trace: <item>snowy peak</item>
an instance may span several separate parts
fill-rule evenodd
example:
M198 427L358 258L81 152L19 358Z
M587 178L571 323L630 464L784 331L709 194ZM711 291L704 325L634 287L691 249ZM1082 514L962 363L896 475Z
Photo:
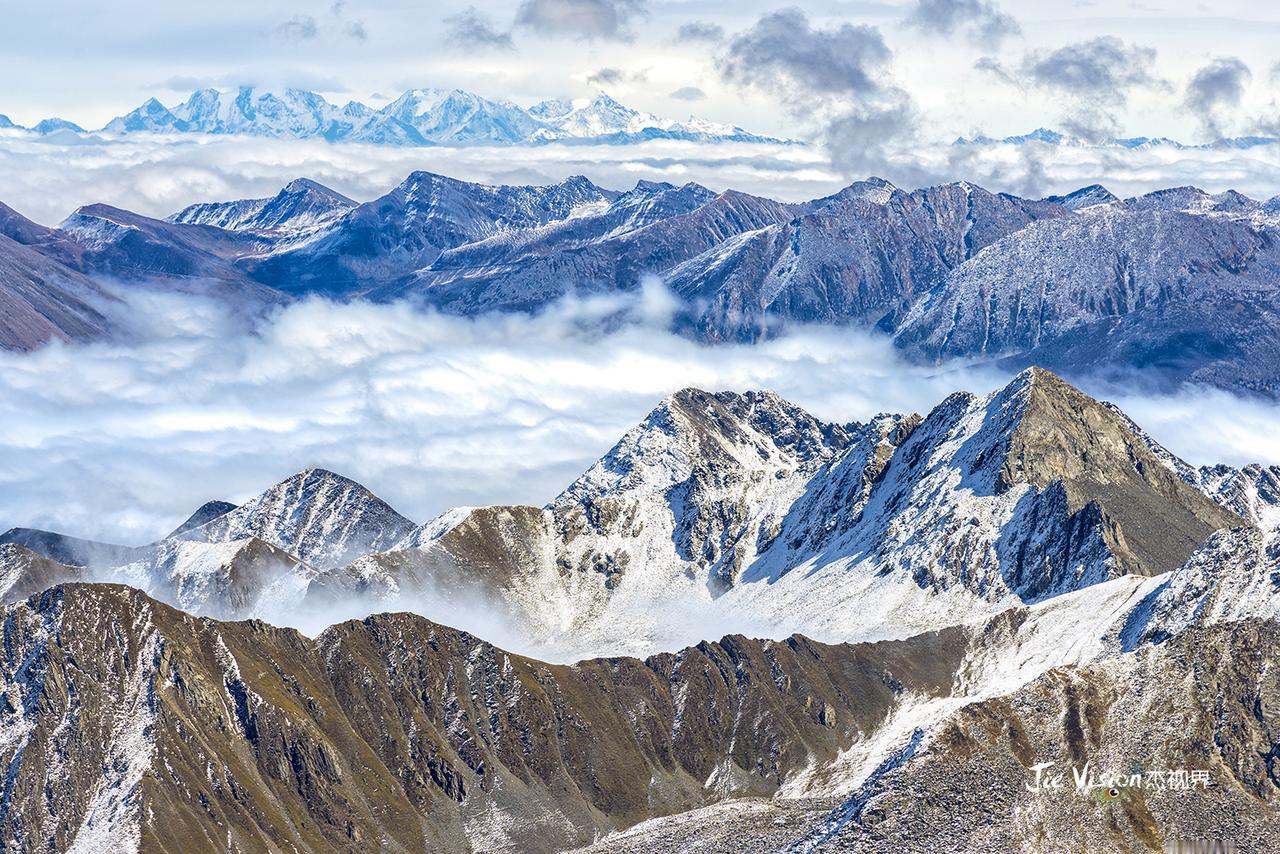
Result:
M190 206L167 218L172 223L209 225L233 231L247 231L268 234L298 235L313 232L331 223L343 214L357 206L356 202L310 179L300 178L292 181L273 197L226 202L204 203Z
M1120 199L1100 184L1092 184L1061 196L1048 196L1043 201L1061 205L1069 210L1076 211L1102 204L1118 203Z
M581 497L643 485L664 489L689 477L696 468L708 469L718 466L788 468L820 464L845 445L850 435L844 426L824 423L769 391L711 393L689 387L668 397L637 426L627 433L604 458L565 491L556 503L568 496Z
M343 565L364 554L390 548L413 529L413 524L360 484L324 469L308 469L283 481L257 497L204 525L184 533L181 538L217 542L225 542L255 537L298 557L312 566L325 569Z
M1217 194L1211 194L1193 185L1159 190L1134 198L1126 200L1125 205L1136 211L1171 211L1198 214L1249 214L1262 208L1260 203L1234 190L1230 190Z
M678 139L696 141L781 142L737 128L693 118L683 122L664 119L626 107L603 93L581 106L565 100L547 100L527 109L507 101L489 99L463 90L411 89L378 110L353 100L341 108L313 92L296 89L273 91L246 86L230 92L208 89L196 91L183 103L167 108L153 97L132 111L109 122L101 131L114 134L160 133L241 134L282 138L314 138L384 145L430 146L501 145L539 144L556 141L616 144L655 139ZM83 132L79 127L49 119L36 128L43 134L62 129Z

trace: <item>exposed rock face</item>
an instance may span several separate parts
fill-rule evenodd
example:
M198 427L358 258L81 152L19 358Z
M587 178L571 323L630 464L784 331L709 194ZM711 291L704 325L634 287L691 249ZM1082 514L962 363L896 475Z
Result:
M1280 654L1280 625L1254 621L1193 630L1161 646L1145 647L1139 654L1101 664L1052 671L1009 697L968 705L907 763L892 768L860 790L803 841L806 849L870 852L944 850L959 838L969 847L997 852L1080 850L1163 851L1178 840L1234 843L1241 852L1266 852L1280 833L1279 791L1273 761L1280 742L1280 683L1272 666ZM1149 785L1162 771L1208 771L1211 787L1191 790L1155 789L1095 782L1076 792L1072 769L1088 765L1096 775L1137 775ZM1028 792L1037 762L1066 775L1067 791Z
M1070 513L1095 504L1103 518L1106 544L1126 571L1149 575L1175 570L1215 530L1241 525L1242 517L1205 498L1173 474L1128 426L1126 420L1043 369L1030 369L1029 395L1017 429L1011 435L998 483L1000 489L1026 482L1043 489L1060 482L1065 493Z
M696 183L677 188L669 185L641 185L600 212L572 218L529 233L502 234L443 253L434 263L379 296L412 295L453 313L471 314L487 310L530 310L562 295L636 290L646 276L658 276L689 259L715 249L737 235L790 219L798 207L733 191L717 196Z
M59 563L16 544L4 543L0 545L0 601L6 604L24 599L55 585L82 579L83 573L80 568Z
M752 340L766 334L771 324L785 320L891 326L913 301L943 279L947 273L988 245L1038 219L1056 219L1069 213L1062 206L993 194L964 182L905 192L878 178L856 184L830 197L812 202L790 219L727 242L677 268L666 277L671 287L689 303L694 314L686 319L703 336L716 340Z
M187 616L125 587L73 584L53 589L5 613L3 758L10 770L0 829L14 850L141 845L157 851L204 844L252 849L506 850L550 851L590 841L597 833L739 793L769 793L812 763L833 759L845 742L877 727L900 695L945 693L965 644L961 635L933 635L905 643L829 647L800 638L774 643L730 637L673 655L549 665L505 653L471 636L401 613L335 626L314 641L258 622L223 623Z

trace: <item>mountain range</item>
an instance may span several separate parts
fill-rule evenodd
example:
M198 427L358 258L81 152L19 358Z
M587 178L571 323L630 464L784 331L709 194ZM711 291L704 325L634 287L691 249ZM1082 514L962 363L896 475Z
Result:
M703 341L755 341L804 323L849 325L890 335L904 357L931 365L958 360L1045 366L1069 375L1141 376L1156 386L1192 382L1275 398L1280 388L1280 199L1259 202L1235 192L1209 194L1193 187L1173 188L1123 200L1097 185L1038 200L993 193L964 182L907 191L873 178L811 202L787 203L739 192L641 181L627 192L602 188L580 175L548 186L492 186L417 171L382 197L361 204L313 181L299 178L270 198L197 203L161 221L99 203L78 209L56 228L39 225L0 204L0 347L26 350L51 340L86 341L119 338L119 298L140 287L213 295L250 319L263 310L312 293L336 299L401 300L463 316L505 311L536 311L565 296L639 292L646 281L661 281L675 298L674 330Z
M1150 137L1144 136L1108 138L1102 141L1101 145L1134 150L1165 148L1176 150L1240 150L1280 144L1280 138L1272 136L1251 135L1238 137L1226 137L1199 144L1186 144L1168 137ZM1027 133L997 138L979 134L972 137L959 137L951 143L958 146L1013 145L1041 144L1050 145L1096 145L1098 142L1070 136L1055 130L1041 127Z
M0 658L0 753L8 769L0 820L6 846L21 850L558 850L850 850L1161 851L1172 840L1211 837L1259 853L1280 831L1278 717L1280 468L1189 467L1112 405L1092 399L1053 374L1033 367L985 398L957 391L926 414L882 415L866 423L826 423L770 392L677 391L544 507L458 508L417 526L354 481L321 469L303 471L239 506L212 501L156 544L122 547L20 528L0 536L5 642ZM496 618L565 665L505 651L470 634L466 622ZM1031 789L1046 762L1066 776L1088 763L1100 777L1061 793ZM1158 788L1131 781L1177 769L1204 774L1208 787ZM271 624L318 612L351 618L309 636ZM404 610L430 599L463 625L448 627ZM763 636L705 637L711 625Z
M625 144L654 140L679 140L697 142L781 143L788 142L731 126L691 117L683 121L666 119L627 107L602 92L588 101L546 100L526 109L509 101L489 99L463 90L412 89L378 109L353 100L340 107L314 92L290 88L278 92L244 85L230 92L209 88L196 91L186 101L168 108L153 97L128 113L115 118L93 133L105 135L160 134L240 135L290 139L308 139L396 146L439 146L561 144ZM0 129L27 130L40 135L91 133L78 125L60 118L46 119L27 129L0 115Z

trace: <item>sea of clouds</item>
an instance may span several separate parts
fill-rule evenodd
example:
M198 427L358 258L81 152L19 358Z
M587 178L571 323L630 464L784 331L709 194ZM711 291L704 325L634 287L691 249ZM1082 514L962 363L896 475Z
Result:
M799 327L758 345L703 345L666 331L673 300L655 283L637 295L563 301L537 315L496 315L470 320L425 312L406 305L337 304L314 298L290 305L253 326L215 303L197 298L134 292L117 311L134 325L131 343L47 347L29 354L0 353L0 528L25 525L131 545L162 537L207 499L245 500L304 467L325 467L360 481L415 521L423 521L452 506L548 502L666 396L688 385L710 390L772 389L825 419L847 422L887 411L927 411L956 389L987 393L1010 379L1008 373L982 368L929 369L902 363L885 337L844 328ZM1193 463L1280 462L1277 404L1202 389L1152 396L1085 383L1086 390L1117 402L1154 436Z
M419 169L487 183L547 184L579 173L608 188L629 189L640 179L701 183L716 190L734 189L791 201L822 197L874 172L907 189L956 180L968 180L995 191L1035 197L1062 193L1100 182L1122 197L1190 183L1213 193L1233 188L1261 200L1280 193L1280 145L1243 150L1183 150L1161 147L1132 151L1112 146L1060 145L911 145L870 162L861 160L857 175L834 165L830 150L811 145L717 144L659 141L630 145L556 145L507 147L409 148L241 137L140 135L114 139L61 133L43 138L18 131L0 131L0 201L42 223L55 224L80 205L102 202L160 218L195 202L270 196L295 177L312 178L361 202L376 198Z

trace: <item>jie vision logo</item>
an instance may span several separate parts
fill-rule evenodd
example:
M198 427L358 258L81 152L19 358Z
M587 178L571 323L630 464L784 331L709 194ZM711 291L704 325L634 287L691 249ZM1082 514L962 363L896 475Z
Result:
M1196 839L1167 840L1163 850L1167 854L1237 854L1238 848L1235 842L1220 840Z

